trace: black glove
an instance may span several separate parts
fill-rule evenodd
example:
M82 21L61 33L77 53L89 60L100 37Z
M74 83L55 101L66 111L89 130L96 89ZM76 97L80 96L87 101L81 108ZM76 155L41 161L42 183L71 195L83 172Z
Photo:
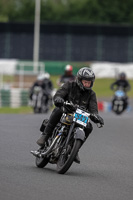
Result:
M101 117L97 114L92 114L91 113L90 118L94 123L101 123L99 124L104 125L104 121L102 117Z
M56 97L54 101L55 106L59 107L63 106L64 100L64 99L60 97Z

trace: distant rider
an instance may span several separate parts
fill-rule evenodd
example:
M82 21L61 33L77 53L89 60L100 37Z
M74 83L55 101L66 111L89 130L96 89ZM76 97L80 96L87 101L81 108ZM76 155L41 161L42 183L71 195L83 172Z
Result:
M73 69L72 65L69 65L69 64L65 66L65 70L63 75L62 75L58 81L57 85L58 83L58 86L60 86L64 83L68 82L69 81L74 81L75 79L75 75L73 75Z
M37 80L35 81L30 89L30 92L29 97L32 102L32 97L34 93L34 89L36 86L41 87L41 88L46 96L47 97L46 99L46 103L48 102L49 96L50 96L53 89L53 85L51 80L50 79L50 75L47 73L41 73L43 74L39 74L37 77Z
M124 91L126 94L129 90L130 92L131 87L127 79L126 78L126 74L123 72L122 71L119 75L119 76L118 80L117 80L111 84L111 90L115 91L119 89ZM124 104L125 110L127 108L128 104L128 96L126 95L124 99ZM112 101L112 104L114 104L115 98L115 96Z
M126 78L126 74L123 72L119 74L119 79L115 81L115 82L111 84L111 88L112 90L123 89L124 92L128 92L131 88L131 87L127 79Z

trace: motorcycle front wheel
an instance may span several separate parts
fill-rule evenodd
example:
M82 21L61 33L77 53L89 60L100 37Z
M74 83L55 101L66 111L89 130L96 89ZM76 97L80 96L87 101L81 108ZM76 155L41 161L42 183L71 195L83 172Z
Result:
M70 153L65 152L67 153L65 153L62 151L57 163L57 172L60 174L65 174L71 166L80 148L82 143L80 139L79 141L78 139L74 141L74 144Z
M42 168L46 166L48 164L49 160L49 158L45 157L47 158L42 158L36 157L36 162L35 160L36 165L38 168Z
M35 163L38 168L42 168L46 166L48 163L50 158L48 157L36 157ZM42 151L40 148L40 153Z

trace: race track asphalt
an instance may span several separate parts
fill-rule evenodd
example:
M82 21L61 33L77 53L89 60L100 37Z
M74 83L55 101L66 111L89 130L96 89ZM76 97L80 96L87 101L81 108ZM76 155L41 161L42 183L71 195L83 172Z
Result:
M0 200L42 200L40 199L49 200L86 200L133 200L133 112L125 113L120 116L116 116L115 114L110 112L111 113L101 113L101 115L104 119L105 123L104 127L100 129L97 128L96 124L93 124L93 132L81 149L79 155L80 153L81 165L74 163L67 173L64 175L57 174L55 165L48 164L45 168L40 169L35 166L35 158L30 153L30 151L38 148L36 141L40 134L39 129L43 119L49 117L45 115L23 114L0 114Z

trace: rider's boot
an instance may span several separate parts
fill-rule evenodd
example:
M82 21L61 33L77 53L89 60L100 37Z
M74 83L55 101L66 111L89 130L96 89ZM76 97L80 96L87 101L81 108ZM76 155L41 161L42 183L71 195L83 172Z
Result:
M46 144L44 143L47 142L49 137L49 135L45 133L43 133L39 139L38 139L36 143L40 146L42 147Z
M42 147L43 147L48 140L49 138L52 134L54 127L50 124L48 124L45 129L43 133L42 133L40 138L37 140L37 144Z

